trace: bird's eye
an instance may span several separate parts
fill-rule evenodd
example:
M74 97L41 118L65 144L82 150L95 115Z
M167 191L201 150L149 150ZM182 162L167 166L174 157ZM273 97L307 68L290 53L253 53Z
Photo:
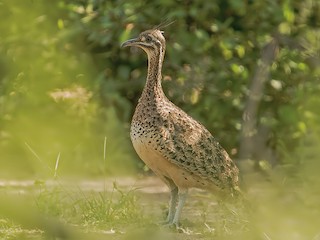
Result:
M153 39L149 36L146 36L146 41L149 42Z

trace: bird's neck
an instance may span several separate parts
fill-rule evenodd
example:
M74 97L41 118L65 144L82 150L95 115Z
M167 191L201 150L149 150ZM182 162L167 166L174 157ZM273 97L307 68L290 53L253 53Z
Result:
M162 69L162 65L164 57L164 51L160 51L159 53L155 54L148 54L148 71L146 83L142 95L142 97L146 97L150 99L159 98L163 98L164 94L161 83L162 77L162 73L161 75Z

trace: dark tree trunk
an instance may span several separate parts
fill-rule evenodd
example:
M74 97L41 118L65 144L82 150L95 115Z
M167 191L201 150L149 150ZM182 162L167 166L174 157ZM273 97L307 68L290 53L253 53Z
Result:
M242 118L242 127L240 139L239 156L239 160L244 160L251 159L257 157L257 150L265 153L270 152L266 147L267 138L268 134L268 129L258 126L258 113L259 105L263 96L265 84L269 78L270 74L270 67L276 57L278 52L279 44L277 38L273 38L263 49L261 55L261 59L257 62L256 70L250 84L248 95L245 107Z

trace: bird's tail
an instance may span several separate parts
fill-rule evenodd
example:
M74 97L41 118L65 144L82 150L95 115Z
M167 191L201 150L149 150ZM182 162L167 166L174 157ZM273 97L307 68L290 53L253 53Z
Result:
M250 202L246 194L239 186L234 186L236 187L233 187L231 195L232 195L232 200L230 201L235 201L243 207L247 208L247 207L251 206Z
M239 186L234 186L232 189L232 194L231 192L232 196L237 197L243 197L244 195L243 191L241 190Z

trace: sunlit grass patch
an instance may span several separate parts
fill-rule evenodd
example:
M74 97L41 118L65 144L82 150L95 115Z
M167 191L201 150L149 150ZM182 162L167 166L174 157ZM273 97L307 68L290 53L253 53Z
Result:
M42 230L34 229L25 229L23 228L19 225L15 223L11 220L5 218L1 218L3 219L0 219L0 239L4 239L8 240L15 239L34 239L34 240L38 239L42 239L43 232Z
M121 190L118 186L114 183L112 191L107 193L107 192L91 194L87 195L86 193L82 192L81 193L83 197L76 205L77 210L81 216L81 222L85 224L105 227L106 225L113 226L118 224L133 223L137 223L143 220L141 208L138 202L137 196L135 195L134 190L126 191Z
M51 216L57 217L63 221L73 224L86 227L94 227L106 229L129 223L137 224L144 220L141 207L138 202L138 199L134 189L127 191L125 191L118 187L116 183L113 183L113 188L102 192L91 191L87 192L77 188L73 190L66 189L61 185L51 189L44 187L35 198L38 207L43 214Z
M112 188L106 188L102 191L97 191L97 189L85 190L75 184L73 187L61 181L48 182L42 181L36 181L32 188L29 184L20 197L17 191L6 190L1 193L7 195L4 199L0 199L0 236L4 237L3 239L47 239L48 236L53 237L57 237L66 236L66 239L79 239L73 236L83 235L83 239L97 239L90 236L97 234L103 236L108 235L114 235L127 232L129 228L143 226L146 222L138 197L134 189L124 190L114 182Z

